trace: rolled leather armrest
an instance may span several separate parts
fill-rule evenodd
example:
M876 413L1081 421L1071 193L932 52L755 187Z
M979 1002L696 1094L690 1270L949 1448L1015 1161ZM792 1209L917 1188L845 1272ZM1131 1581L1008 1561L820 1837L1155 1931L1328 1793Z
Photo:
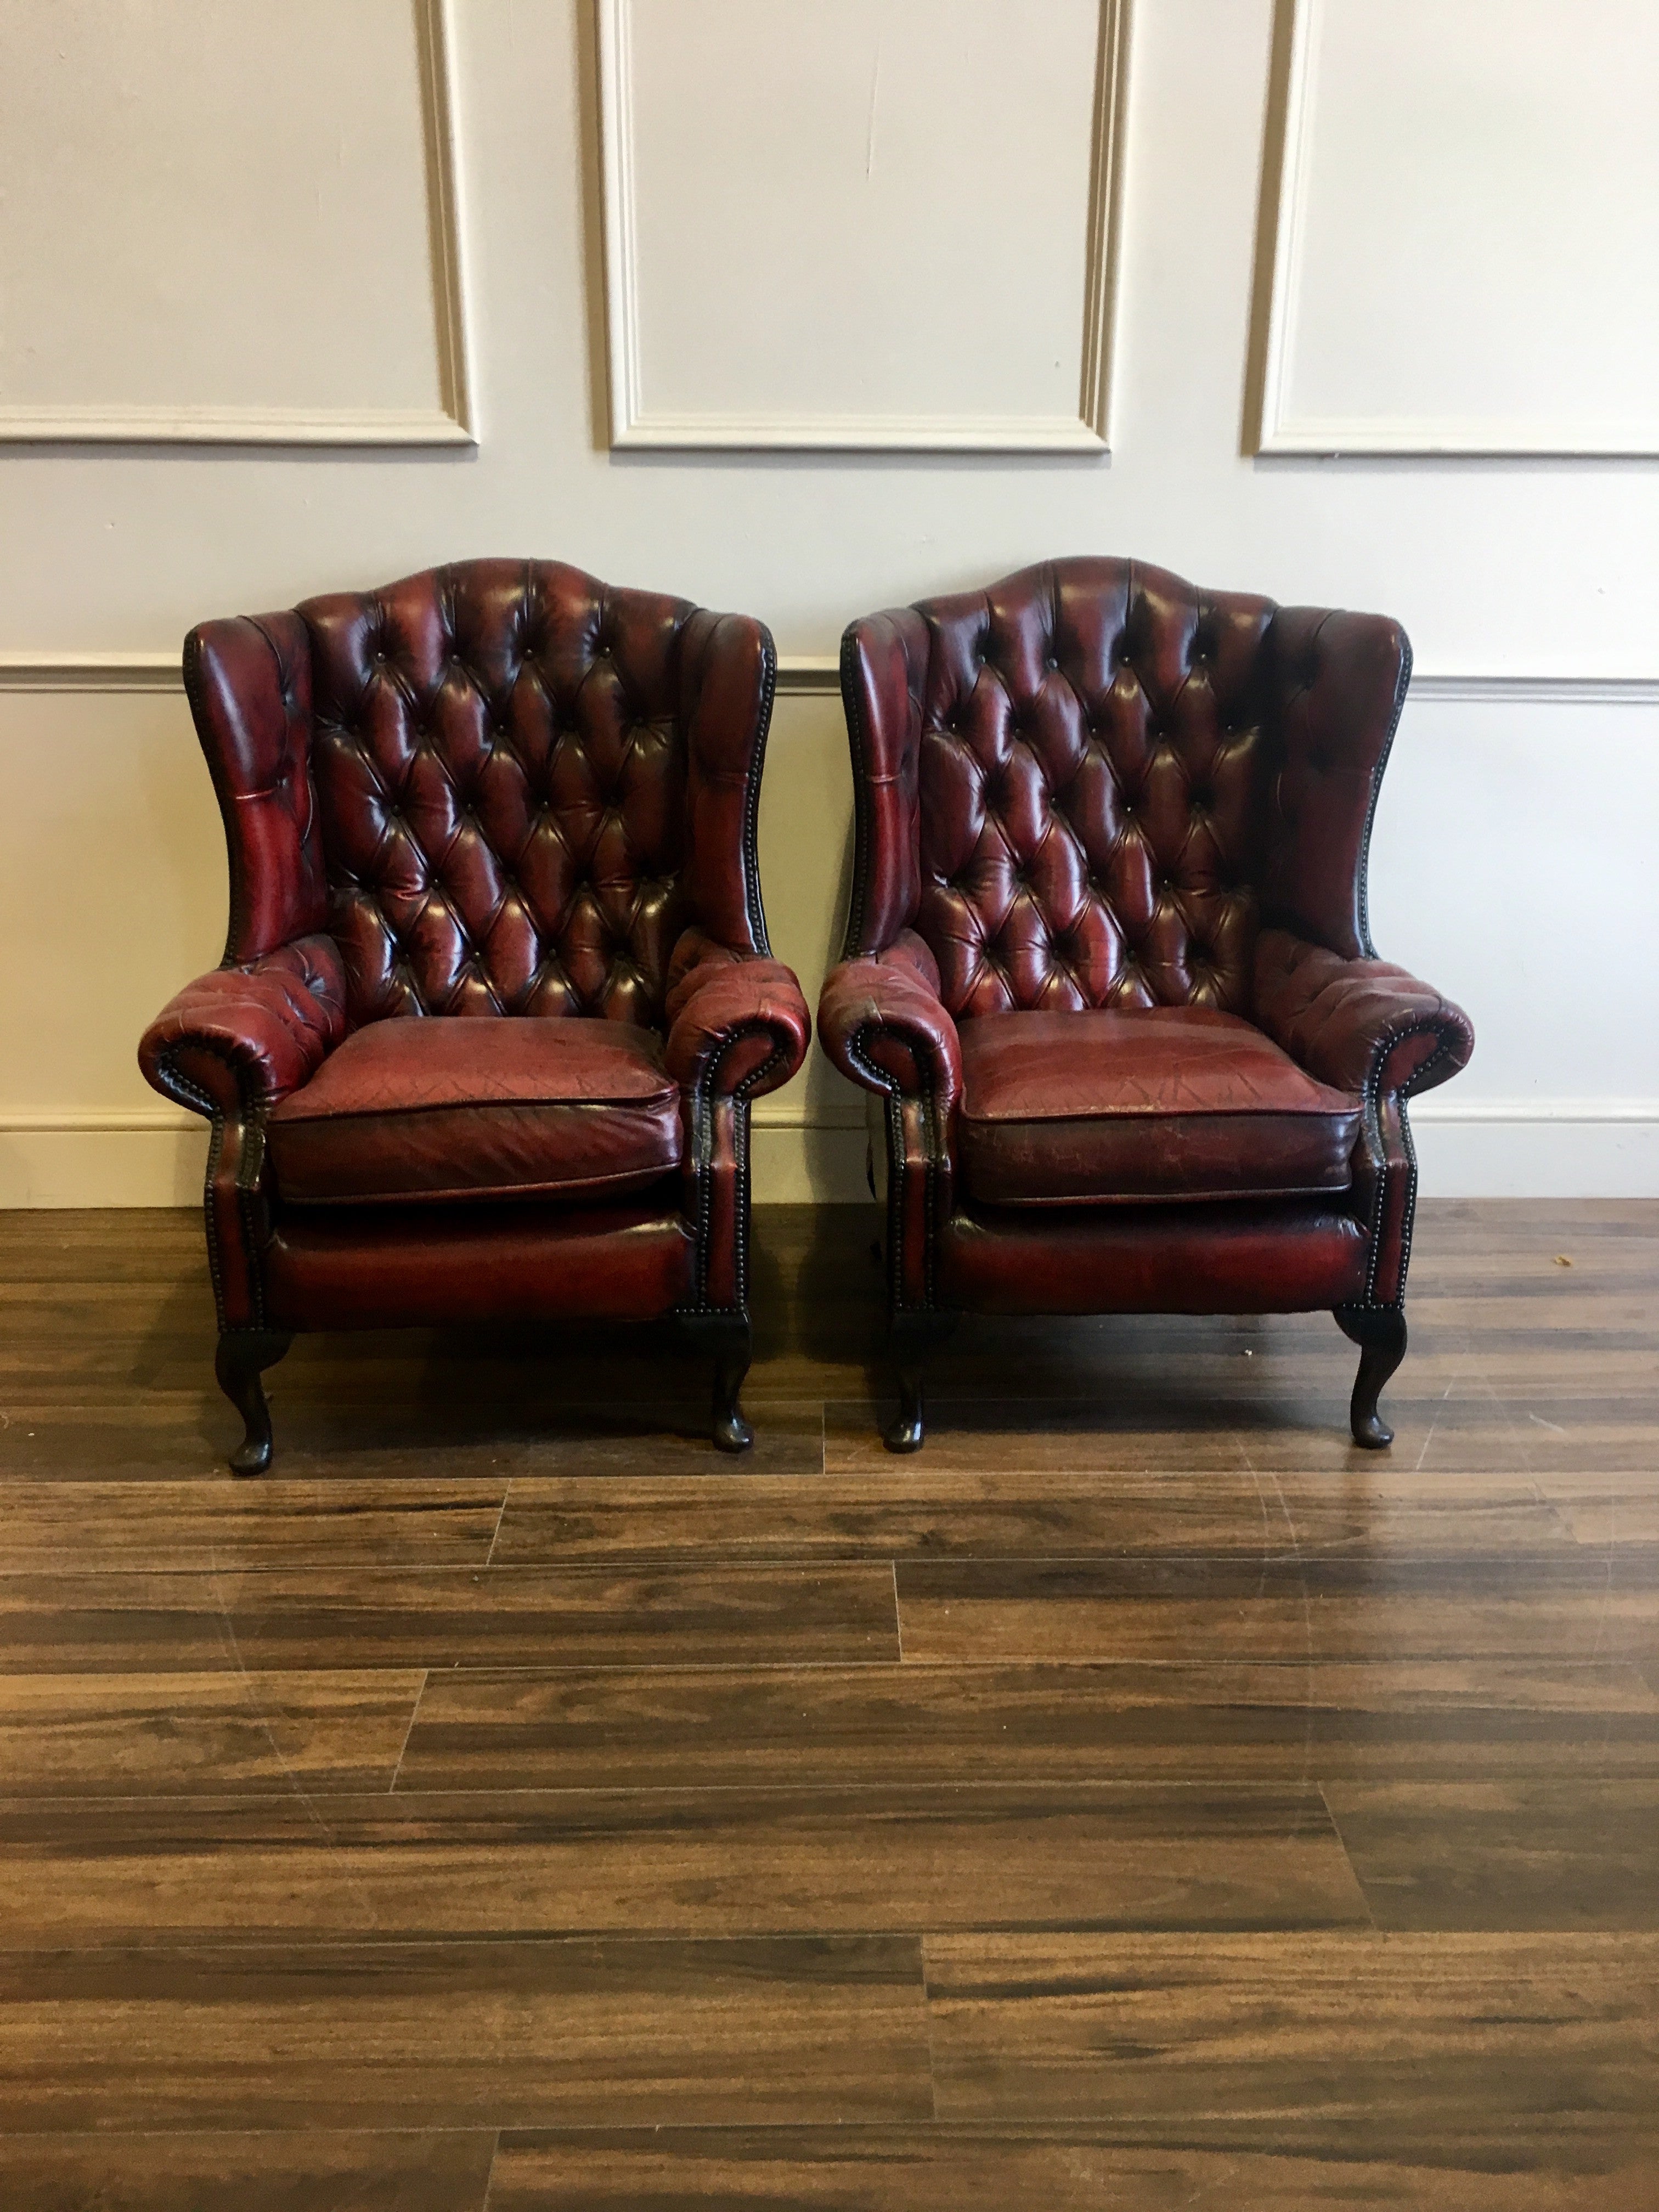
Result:
M346 1031L343 975L337 947L325 936L301 939L243 967L221 969L198 978L178 994L150 1025L139 1045L139 1063L144 1076L158 1091L206 1115L264 1112L308 1080Z
M1255 979L1255 1016L1261 1028L1316 1079L1354 1095L1401 1094L1433 1088L1457 1073L1468 1060L1474 1043L1472 1025L1463 1011L1402 969L1375 958L1348 958L1281 930L1267 930L1257 939Z
M915 1098L931 1094L940 1116L948 1118L962 1095L961 1048L955 1023L915 958L890 954L848 960L832 970L825 983L817 1011L820 1039L833 1062L850 1079L869 1089Z
M667 1005L670 1024L665 1056L668 1071L688 1093L702 1088L716 1096L752 1097L774 1091L793 1077L803 1064L811 1036L811 1020L794 973L781 963L753 956L704 957L685 972L671 992Z

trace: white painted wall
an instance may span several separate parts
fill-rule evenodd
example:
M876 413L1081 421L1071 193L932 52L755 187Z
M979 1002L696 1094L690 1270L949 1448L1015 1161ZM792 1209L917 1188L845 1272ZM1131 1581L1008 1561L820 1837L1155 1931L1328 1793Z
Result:
M1111 157L1121 64L1121 0L1046 0L1035 17L1016 0L836 0L833 7L744 0L597 0L613 428L618 444L1097 450L1106 435L1093 362L1102 295L1110 283L1117 170Z
M468 359L445 366L441 222L411 221L434 135L417 108L428 15L399 0L294 11L311 42L373 37L339 66L359 95L332 108L325 71L244 67L228 138L217 81L181 101L178 74L291 0L126 0L119 51L83 35L101 9L0 0L6 83L0 162L0 409L174 407L183 437L217 411L300 405L347 417L412 410L449 424L450 446L23 443L0 447L0 1204L192 1199L201 1148L137 1077L136 1036L171 989L218 957L225 887L216 816L183 702L163 672L189 623L475 553L534 552L763 616L787 657L826 656L849 616L1070 550L1133 553L1206 582L1395 613L1413 635L1419 671L1376 827L1372 900L1378 944L1468 1006L1480 1039L1472 1069L1415 1115L1430 1190L1659 1191L1659 1007L1653 850L1659 799L1659 463L1636 458L1252 457L1251 312L1273 24L1270 0L1138 0L1124 101L1109 453L611 450L596 15L585 0L453 0L448 42ZM902 33L919 0L770 0L768 16L839 19L843 53L832 82L778 81L780 43L722 44L672 161L663 158L674 73L647 53L635 194L645 397L665 411L1033 415L1073 403L1085 344L1086 221L1057 207L1090 175L1073 1L951 0L969 56L1019 46L1007 69L947 76L958 144L999 132L1004 80L1019 93L1002 215L973 201L974 252L930 186L941 115ZM1659 104L1659 52L1650 34L1625 40L1618 87L1579 65L1573 0L1510 0L1528 24L1469 100L1469 52L1446 40L1492 14L1485 0L1404 9L1421 47L1380 104L1437 99L1443 193L1518 230L1505 247L1537 301L1565 271L1516 196L1480 194L1510 167L1542 72L1553 101ZM1527 331L1528 301L1488 288L1468 331L1428 227L1352 316L1324 245L1298 297L1294 393L1410 416L1469 404L1433 386L1433 363ZM837 704L820 691L787 689L779 701L762 821L763 871L775 941L812 989L837 935L851 801ZM860 1103L818 1063L767 1107L757 1146L763 1195L854 1194ZM828 203L847 204L877 81L883 220L907 229L873 295L893 357L872 366L856 258L833 252L805 144L834 148ZM769 352L722 384L720 356L685 290L663 261L687 207L732 209L720 246ZM199 287L173 354L156 340L158 270L213 266L227 245L260 276ZM1346 168L1327 137L1308 203L1320 223L1361 204L1382 118ZM119 211L120 250L76 238L66 211L21 217L55 175L83 206ZM1604 398L1561 345L1547 356L1554 419L1582 426ZM214 205L167 198L194 128L217 149ZM1024 88L1043 40L1067 69L1048 148ZM634 0L631 36L647 44L723 0ZM1633 343L1645 296L1628 264L1619 295L1594 301L1611 343ZM756 137L780 147L781 187L744 226ZM373 174L337 221L295 221L309 163L314 210L344 177ZM38 92L59 46L90 82L85 100ZM1377 316L1401 341L1391 382L1375 386ZM1659 210L1643 202L1618 218L1652 234ZM1515 394L1492 387L1500 443ZM973 356L957 381L940 335ZM1341 73L1312 90L1341 112Z
M1659 453L1659 393L1650 367L1659 332L1659 143L1651 101L1659 71L1659 13L1644 0L1297 0L1287 63L1273 323L1263 444L1269 451Z
M259 8L207 0L58 0L49 8L7 0L0 85L0 434L14 439L392 440L453 442L465 434L451 356L453 314L447 275L454 248L446 194L448 131L440 9L429 0L289 0Z

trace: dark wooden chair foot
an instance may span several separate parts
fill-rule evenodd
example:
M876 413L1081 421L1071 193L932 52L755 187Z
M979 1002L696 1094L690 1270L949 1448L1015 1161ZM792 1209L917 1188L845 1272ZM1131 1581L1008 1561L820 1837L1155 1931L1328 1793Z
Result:
M715 1449L733 1455L747 1450L754 1442L754 1431L740 1409L740 1391L752 1360L752 1334L747 1315L686 1315L682 1321L690 1340L701 1351L714 1357L714 1365L711 1432Z
M732 1455L737 1455L747 1450L753 1443L755 1432L740 1410L721 1408L717 1402L713 1425L713 1440L716 1449Z
M910 1454L921 1449L926 1437L924 1370L925 1356L950 1333L951 1317L933 1311L893 1314L890 1322L890 1346L896 1364L899 1406L897 1415L882 1431L886 1449L896 1454Z
M273 1437L269 1408L261 1378L263 1370L276 1364L289 1350L292 1339L288 1334L260 1330L222 1332L219 1339L216 1356L216 1376L221 1389L242 1415L245 1425L245 1439L228 1459L232 1473L240 1475L260 1474L269 1468L273 1455Z
M1399 1367L1407 1351L1407 1332L1402 1308L1348 1306L1336 1309L1334 1317L1346 1335L1361 1347L1361 1358L1351 1401L1351 1428L1355 1443L1367 1449L1384 1449L1394 1442L1394 1432L1378 1413L1378 1399L1383 1387Z
M901 1369L899 1377L900 1412L882 1432L885 1448L893 1454L908 1454L920 1450L925 1440L924 1398L922 1379L918 1370Z

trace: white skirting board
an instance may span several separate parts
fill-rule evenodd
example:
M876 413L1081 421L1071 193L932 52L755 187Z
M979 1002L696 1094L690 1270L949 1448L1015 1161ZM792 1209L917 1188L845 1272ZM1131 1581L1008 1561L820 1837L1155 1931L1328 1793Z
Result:
M1424 1102L1413 1119L1424 1193L1447 1196L1617 1197L1659 1195L1659 1101L1458 1102ZM199 1202L206 1144L205 1126L181 1123L165 1107L94 1114L0 1116L0 1208L196 1206ZM866 1199L865 1129L843 1120L805 1121L786 1106L774 1115L757 1113L752 1132L753 1190L760 1203L854 1202Z
M1526 1107L1458 1101L1450 1096L1425 1101L1411 1116L1424 1193L1449 1196L1623 1197L1659 1195L1659 1101L1601 1102L1560 1101Z
M206 1124L182 1124L159 1113L145 1127L139 1109L123 1118L64 1115L61 1127L41 1126L46 1117L34 1117L36 1127L0 1126L0 1206L6 1209L200 1206L207 1148Z

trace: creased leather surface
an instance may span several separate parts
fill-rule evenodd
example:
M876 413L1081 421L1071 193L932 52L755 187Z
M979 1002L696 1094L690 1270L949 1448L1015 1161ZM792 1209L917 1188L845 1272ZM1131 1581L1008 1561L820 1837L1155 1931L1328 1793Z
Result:
M931 1097L943 1125L947 1125L962 1093L962 1047L956 1024L925 978L909 947L901 945L887 953L843 962L828 975L818 1006L820 1041L837 1068L867 1089L884 1091L895 1085L906 1097Z
M963 1025L963 1097L957 1124L960 1173L967 1200L975 1205L1097 1204L1270 1196L1346 1189L1361 1114L1358 1100L1314 1081L1255 1026L1213 1009L1196 1006L1120 1012L1020 1012L981 1017Z
M791 1079L803 1065L811 1036L810 1015L793 972L774 960L705 961L689 971L670 999L672 1018L665 1061L671 1074L688 1094L707 1085L723 1096L762 1097Z
M854 1080L888 1098L887 1123L890 1158L888 1266L894 1305L922 1308L933 1303L933 1240L953 1205L952 1127L962 1088L961 1047L957 1026L938 996L938 972L928 948L914 933L904 930L882 953L843 962L827 977L818 1011L820 1038L832 1061Z
M1036 1212L957 1212L941 1231L937 1266L939 1304L975 1310L1010 1313L1184 1312L1207 1313L1316 1310L1358 1297L1364 1289L1368 1239L1364 1227L1339 1205L1306 1201Z
M668 1314L694 1294L696 1240L680 1209L650 1209L626 1202L592 1210L526 1206L289 1212L276 1223L264 1256L268 1317L274 1327L302 1329L419 1326L440 1317L456 1323L599 1318L647 1318Z
M307 1082L346 1031L342 963L331 939L314 935L297 941L240 968L221 969L199 977L177 994L144 1033L139 1049L140 1068L155 1088L199 1110L234 1113L268 1109Z
M311 647L303 621L293 611L205 623L185 640L183 664L186 690L226 826L230 877L230 911L225 961L246 963L326 926L328 901L312 763Z
M1400 967L1373 958L1346 958L1279 930L1263 932L1258 948L1255 983L1258 1018L1267 1033L1316 1079L1358 1095L1377 1090L1435 1088L1466 1066L1474 1045L1472 1025L1463 1011Z
M922 726L921 688L926 678L930 639L921 611L907 607L873 616L849 626L842 639L841 683L853 757L857 841L853 898L845 949L848 956L884 948L915 916L920 892L920 741Z
M1268 833L1262 879L1263 915L1352 957L1370 953L1364 860L1376 796L1402 703L1411 659L1401 627L1382 617L1310 608L1279 609L1267 640L1263 664L1275 737Z
M342 1044L312 1082L288 1099L271 1117L266 1139L279 1196L295 1205L556 1196L569 1203L636 1191L678 1170L681 1156L679 1086L664 1068L661 1042L652 1032L615 1021L504 1018L482 1023L435 1016L417 1023L393 1019L368 1025Z

